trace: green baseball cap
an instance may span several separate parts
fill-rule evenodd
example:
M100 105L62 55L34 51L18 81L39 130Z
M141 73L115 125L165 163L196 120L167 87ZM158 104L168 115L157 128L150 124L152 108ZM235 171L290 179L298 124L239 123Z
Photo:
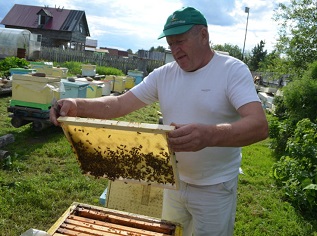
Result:
M163 32L162 32L158 38L159 39L168 36L180 34L187 32L190 29L195 25L203 25L207 26L207 22L205 18L201 12L196 9L192 7L184 7L176 11L171 15L168 18L164 26Z

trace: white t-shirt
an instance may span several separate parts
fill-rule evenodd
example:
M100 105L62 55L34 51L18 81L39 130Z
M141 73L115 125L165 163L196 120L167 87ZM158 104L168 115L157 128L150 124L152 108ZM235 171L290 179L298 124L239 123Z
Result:
M259 101L250 71L244 63L232 57L215 53L214 57L205 67L193 72L186 72L181 69L176 62L172 62L154 70L139 84L131 89L131 92L142 101L148 104L159 101L160 106L163 117L163 123L168 125L172 123L183 124L196 123L209 124L230 123L240 119L237 109L243 105L255 101ZM196 152L177 152L176 156L180 179L187 183L199 185L212 185L230 180L238 175L241 161L241 148L231 147L208 147Z

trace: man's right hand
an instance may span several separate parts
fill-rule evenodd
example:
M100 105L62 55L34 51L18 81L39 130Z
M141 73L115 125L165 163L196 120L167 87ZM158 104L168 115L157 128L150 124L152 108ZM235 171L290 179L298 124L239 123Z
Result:
M76 99L63 99L55 102L52 106L50 110L50 120L54 125L59 126L59 122L57 120L58 117L61 116L70 116L74 117L77 116L77 106Z

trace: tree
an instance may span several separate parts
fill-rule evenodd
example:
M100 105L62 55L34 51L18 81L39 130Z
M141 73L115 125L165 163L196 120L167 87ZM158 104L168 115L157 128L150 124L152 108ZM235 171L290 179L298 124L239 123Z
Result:
M317 50L316 46L317 42L317 33L316 35L317 27L316 23L317 17L317 7L316 9L317 1L315 0L293 0L288 4L280 4L274 13L274 20L280 23L281 26L278 33L279 35L279 39L276 47L280 52L285 54L292 65L297 71L299 73L306 69L309 63L317 60Z
M126 51L130 54L133 54L133 51L130 49L129 49Z
M296 73L292 68L289 61L278 52L274 49L271 53L267 54L267 55L264 60L259 63L259 66L258 71L263 72L268 72L273 73L273 77L272 78L273 80L277 80L283 77L287 76L287 80L293 80L294 77L298 77Z
M150 53L152 51L163 52L164 53L166 49L162 46L157 46L159 47L155 48L153 46L149 49Z
M264 61L267 54L267 50L264 51L265 42L261 40L260 43L261 44L256 45L252 50L252 52L248 65L251 71L256 71L259 69L260 65L260 63Z
M221 45L217 44L219 45L214 45L211 47L215 50L222 51L230 53L228 54L230 55L241 60L242 58L242 53L240 48L236 45L227 44Z

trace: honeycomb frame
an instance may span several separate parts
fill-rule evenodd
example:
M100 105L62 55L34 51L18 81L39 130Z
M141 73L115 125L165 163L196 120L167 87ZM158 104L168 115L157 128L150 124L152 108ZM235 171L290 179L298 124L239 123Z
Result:
M118 180L120 181L144 184L173 189L178 189L179 185L179 179L175 155L169 148L167 140L167 133L176 128L173 126L132 122L99 119L72 117L59 117L58 120L68 141L70 143L79 163L83 173L94 176L98 178L106 178L112 181Z

